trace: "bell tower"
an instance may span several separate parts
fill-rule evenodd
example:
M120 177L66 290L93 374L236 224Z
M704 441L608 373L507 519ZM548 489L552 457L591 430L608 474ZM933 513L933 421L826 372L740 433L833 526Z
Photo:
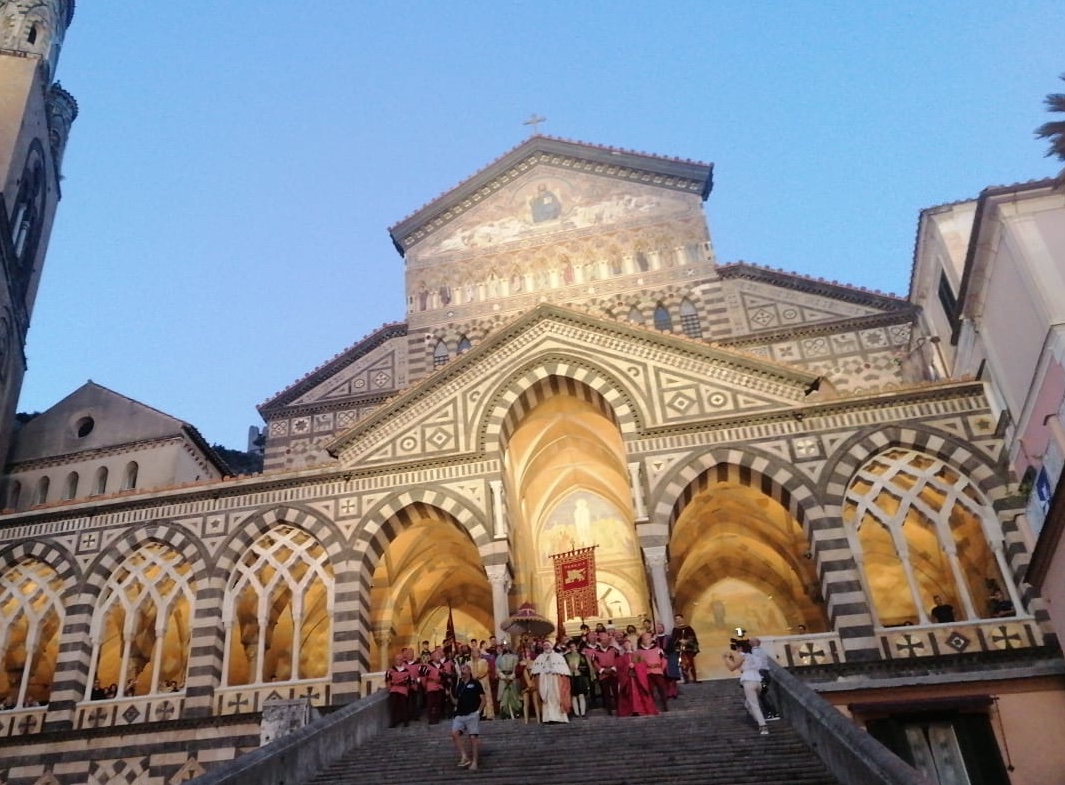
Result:
M0 259L3 271L0 286L0 458L6 458L14 416L26 367L24 347L56 207L60 198L60 165L70 128L77 114L77 105L72 96L53 80L66 30L73 19L75 0L0 0L0 192Z

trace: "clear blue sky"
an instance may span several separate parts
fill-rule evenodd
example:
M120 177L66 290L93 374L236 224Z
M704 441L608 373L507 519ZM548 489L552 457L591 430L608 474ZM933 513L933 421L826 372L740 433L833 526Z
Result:
M548 117L543 134L715 163L715 187L705 207L720 262L746 261L905 295L919 209L977 195L983 187L1045 177L1059 169L1031 132L1047 118L1042 97L1064 87L1057 77L1065 68L1063 2L568 2L430 2L191 0L182 3L80 0L57 73L81 107L65 156L63 193L27 346L29 368L19 409L44 410L90 379L195 424L209 441L243 449L248 425L262 423L254 407L385 322L404 320L403 265L386 232L390 226L521 142L532 112Z

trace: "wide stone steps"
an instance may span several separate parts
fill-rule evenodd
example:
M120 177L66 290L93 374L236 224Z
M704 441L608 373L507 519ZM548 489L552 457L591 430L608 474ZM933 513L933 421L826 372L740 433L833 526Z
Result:
M450 721L429 727L423 719L407 728L386 730L366 747L355 749L312 781L321 785L425 785L477 781L499 785L526 785L530 783L620 785L627 783L698 783L702 785L775 785L785 782L797 785L839 785L817 758L783 720L769 724L770 736L760 736L743 708L742 693L735 680L683 685L681 698L670 702L670 711L656 716L616 718L596 709L585 718L558 725L525 724L522 720L496 720L482 723L480 769L474 773L457 766L458 757L449 735Z

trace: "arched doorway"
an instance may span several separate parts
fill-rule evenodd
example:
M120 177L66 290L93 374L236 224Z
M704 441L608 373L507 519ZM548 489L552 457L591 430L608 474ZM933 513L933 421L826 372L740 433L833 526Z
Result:
M419 652L422 641L429 641L431 647L442 644L446 635L449 611L454 621L456 635L463 643L472 637L482 639L490 635L493 627L491 591L478 549L469 534L453 516L431 505L415 503L399 511L396 528L402 528L381 556L374 571L371 595L371 625L374 633L370 654L371 667L386 669L394 655L407 646Z
M690 499L678 516L672 532L670 548L675 609L697 630L701 653L697 660L700 678L723 677L727 672L719 656L739 628L757 636L797 634L803 626L810 633L829 629L822 602L816 572L802 527L781 503L752 484L729 480L708 483Z
M546 617L556 618L556 597L552 555L581 547L596 546L598 616L583 619L617 620L647 613L650 609L646 578L634 526L630 483L620 431L608 405L598 393L577 382L552 378L542 382L540 388L526 397L537 400L516 423L507 442L505 458L507 498L515 579L514 594L521 600L532 600Z

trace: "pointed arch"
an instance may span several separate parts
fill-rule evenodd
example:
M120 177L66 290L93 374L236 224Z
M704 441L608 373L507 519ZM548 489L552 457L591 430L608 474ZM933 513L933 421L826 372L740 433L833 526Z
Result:
M107 697L119 697L170 691L169 683L184 686L190 657L195 591L192 565L179 550L156 538L150 538L143 542L111 571L101 593L90 627L90 639L93 646L92 663L89 669L95 676L92 688L86 690L85 699L104 697L99 692L103 684L115 684L115 692Z
M672 332L673 329L672 318L668 309L660 301L656 305L653 316L654 326L656 330L666 332Z
M590 403L615 424L623 435L635 434L641 429L646 416L638 405L635 392L617 378L613 373L598 365L564 356L549 355L528 363L502 382L492 396L486 396L486 404L480 419L481 449L491 453L503 452L516 425L538 404L549 397L561 394L573 396Z
M355 595L355 609L351 623L351 635L357 639L355 652L360 670L365 671L373 667L370 658L374 643L368 636L373 627L374 616L371 607L374 577L380 563L392 543L421 521L432 520L447 523L462 531L475 548L482 561L493 552L493 540L486 523L484 511L475 508L453 491L437 488L409 487L384 499L363 515L363 521L352 544L352 560L356 566L358 585Z
M478 636L490 634L494 628L492 595L484 566L484 557L466 528L453 516L436 506L417 503L401 508L389 522L396 532L372 570L369 610L377 656L370 660L381 668L392 661L389 655L402 646L416 647L421 640L435 637L438 643L445 634L438 611L442 608L451 608L474 625Z
M34 559L44 562L54 569L66 587L68 600L71 592L76 590L82 576L76 561L70 552L49 540L25 540L0 549L0 570L5 569L24 559Z
M330 675L333 653L334 572L331 559L321 540L306 529L283 520L269 526L240 554L225 591L222 620L226 630L222 676L226 686L319 678Z
M689 299L686 297L680 302L680 313L682 329L689 338L700 339L703 337L703 332L698 311Z
M971 620L993 616L1015 616L1018 596L1005 562L1001 529L987 499L962 471L947 460L913 448L891 447L868 458L850 479L843 504L843 522L855 550L861 553L860 562L866 589L880 624L893 627L907 622L929 624L927 609L944 602L954 607L960 618Z
M448 363L450 356L449 350L446 343L443 339L439 339L433 349L433 367L436 368L440 367Z
M4 665L0 672L0 694L8 707L47 705L50 699L58 657L61 631L65 614L63 597L69 587L54 567L37 557L26 555L0 568L0 661Z
M737 626L754 627L764 634L784 635L801 624L820 632L833 626L832 606L822 599L825 594L815 562L812 534L818 507L809 487L779 458L747 450L717 450L674 468L660 486L670 489L658 497L656 520L663 520L661 536L668 536L675 610L690 617L712 648L728 644L728 629ZM641 525L641 535L647 536L656 524ZM703 664L713 669L718 663L712 659Z
M832 518L820 498L821 492L784 460L776 456L750 448L743 449L712 449L669 469L652 484L649 505L653 511L650 522L641 526L641 537L669 539L679 515L698 494L717 483L734 483L758 490L774 501L800 525L809 547L807 559L817 568L820 596L828 622L840 637L849 659L874 659L879 656L877 639L872 635L872 619L866 598L860 584L857 564L849 548L838 517Z

